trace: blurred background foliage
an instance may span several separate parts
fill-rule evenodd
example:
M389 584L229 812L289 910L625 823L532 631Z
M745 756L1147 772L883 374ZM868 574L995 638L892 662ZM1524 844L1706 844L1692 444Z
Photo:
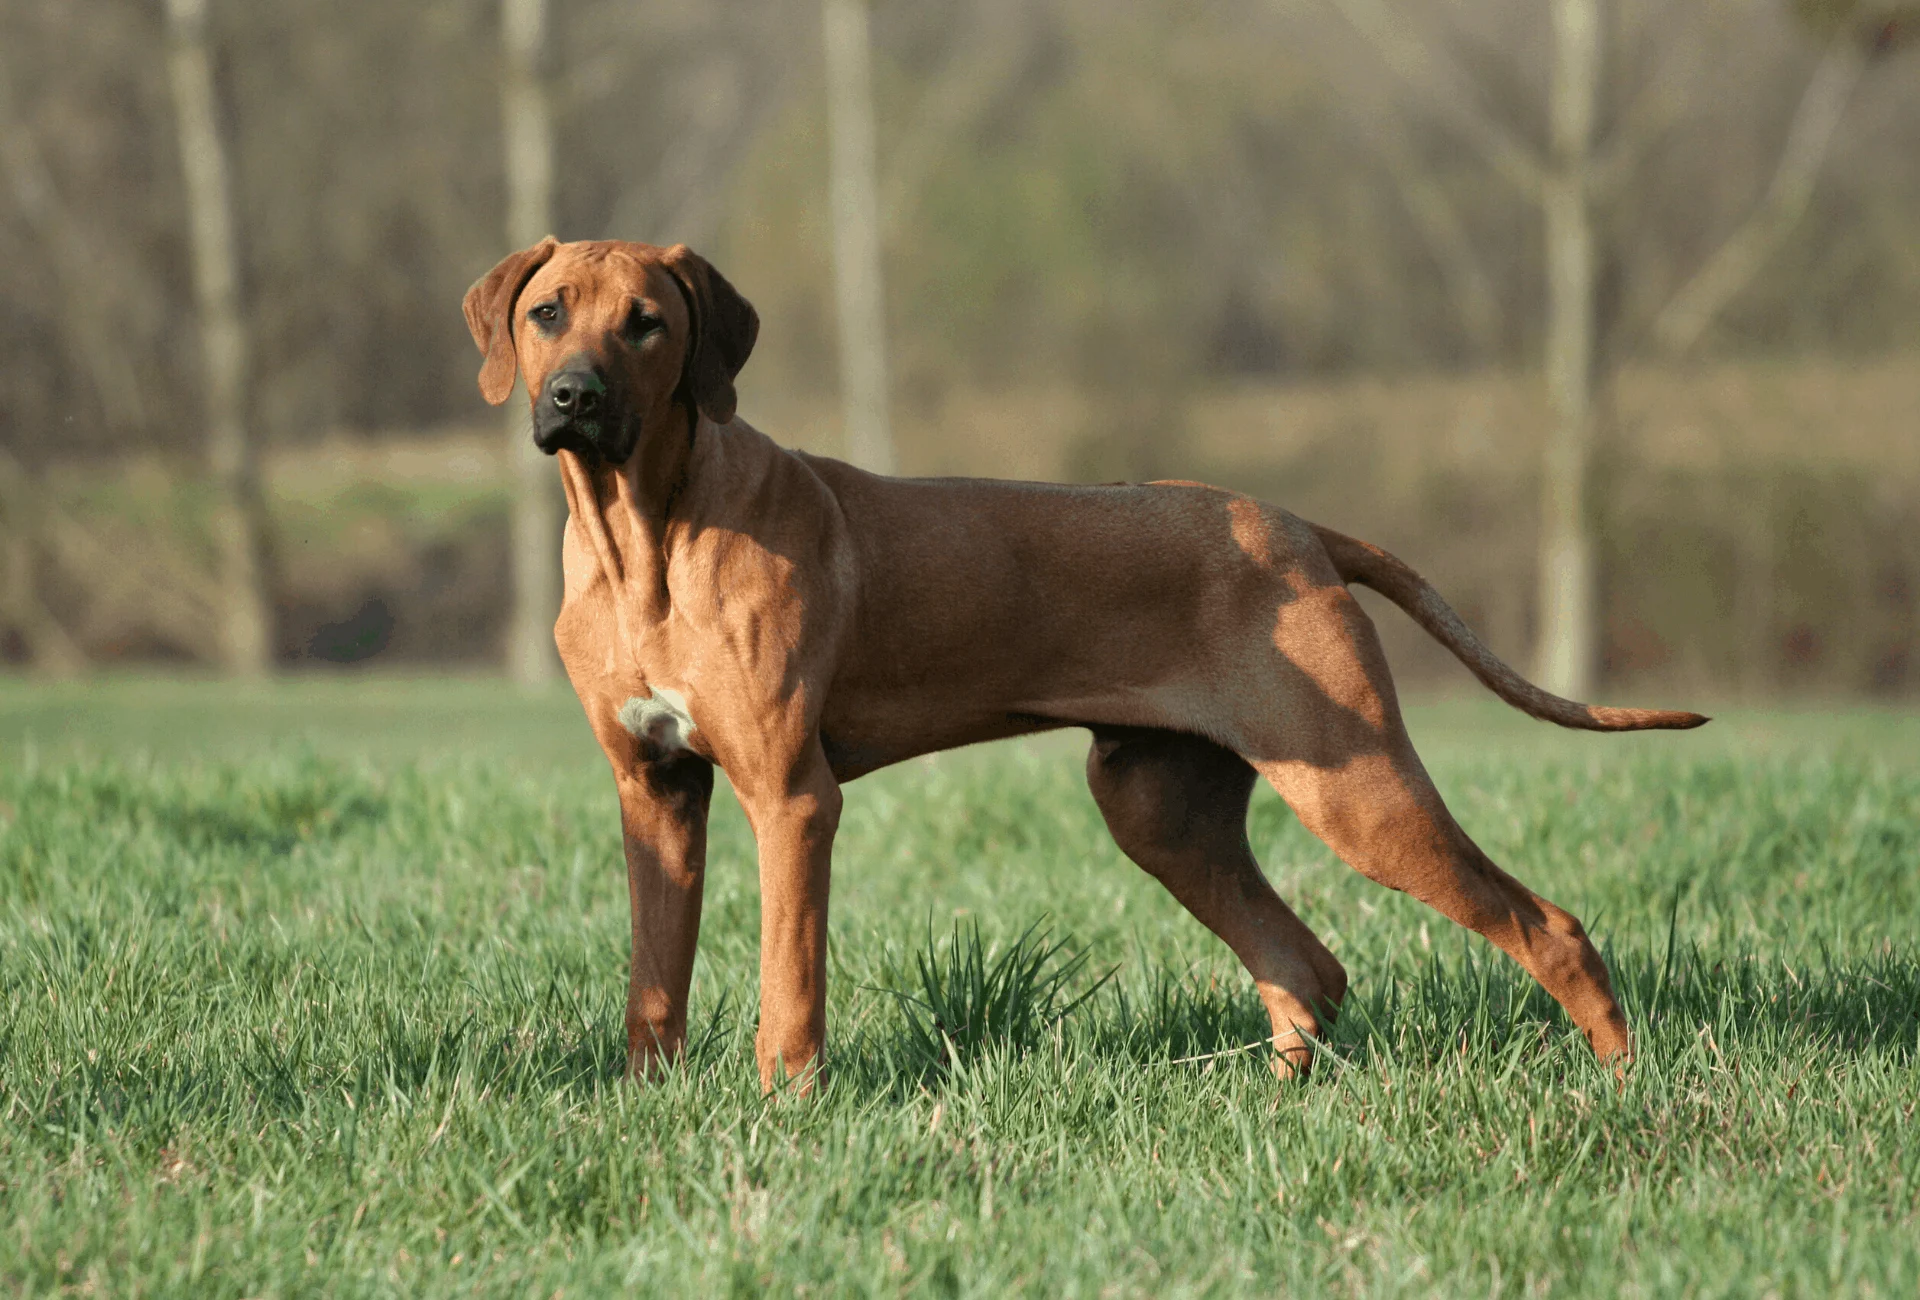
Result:
M1439 59L1461 100L1421 96L1333 4L1315 0L976 0L940 5L872 4L879 175L895 434L904 470L1099 480L1167 475L1225 481L1394 548L1436 580L1504 654L1522 657L1532 634L1545 255L1537 212L1498 182L1459 124L1459 103L1537 150L1547 149L1547 26L1533 0L1444 0L1392 10ZM1920 610L1920 59L1907 40L1920 18L1887 4L1863 39L1857 7L1813 0L1619 0L1608 6L1598 134L1622 142L1596 215L1602 410L1593 487L1605 680L1766 695L1788 690L1912 692ZM208 35L231 166L254 427L264 457L275 647L282 661L493 663L500 653L506 474L501 439L473 387L477 360L457 310L462 291L504 253L498 0L213 2ZM196 574L211 546L194 505L203 422L187 223L158 2L0 0L0 448L14 583L35 577L47 608L88 661L214 658ZM550 0L556 234L695 244L757 304L764 328L742 385L744 415L783 442L835 454L840 444L818 7L770 0ZM1808 82L1838 39L1876 41L1803 213L1694 346L1677 353L1655 337L1661 311L1767 194ZM1385 619L1402 672L1437 681L1443 659ZM30 654L15 616L5 653Z

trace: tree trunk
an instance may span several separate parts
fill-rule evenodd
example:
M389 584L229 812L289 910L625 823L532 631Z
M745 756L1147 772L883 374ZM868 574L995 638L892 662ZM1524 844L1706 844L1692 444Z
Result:
M823 0L823 27L829 115L830 187L839 329L841 388L849 459L876 473L893 473L895 461L889 424L883 292L871 87L869 19L866 0Z
M206 0L168 0L169 67L186 189L206 388L207 450L216 488L214 523L223 609L221 641L226 670L238 676L263 677L271 668L270 615L264 592L266 523L255 445L247 425L247 366L246 339L238 302L238 262L227 161L217 122L212 71L206 40Z
M524 400L518 387L504 408L510 499L510 587L506 655L510 677L527 688L552 683L559 669L552 634L560 603L562 515L557 482L552 466L532 443ZM552 134L548 91L540 65L545 40L546 0L502 0L504 71L502 106L507 209L506 232L509 246L520 249L536 243L552 229Z
M1593 436L1597 358L1594 239L1588 180L1600 58L1600 0L1553 0L1554 56L1551 91L1552 158L1542 191L1548 270L1546 366L1551 422L1544 461L1539 570L1539 622L1535 675L1542 687L1568 698L1583 699L1590 695L1597 659L1593 548L1587 513L1587 480Z

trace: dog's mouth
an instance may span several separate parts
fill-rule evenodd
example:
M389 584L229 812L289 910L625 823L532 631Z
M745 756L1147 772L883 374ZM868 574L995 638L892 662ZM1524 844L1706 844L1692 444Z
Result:
M630 457L637 442L637 421L590 419L568 421L541 428L537 424L532 438L537 449L550 456L564 449L572 452L591 463L622 464Z

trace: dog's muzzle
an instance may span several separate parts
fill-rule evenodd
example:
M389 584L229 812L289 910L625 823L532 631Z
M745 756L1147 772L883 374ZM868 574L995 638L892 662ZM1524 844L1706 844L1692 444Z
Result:
M610 399L606 382L593 367L572 364L549 376L533 409L533 433L535 445L549 456L564 448L592 458L620 464L631 453L633 438Z

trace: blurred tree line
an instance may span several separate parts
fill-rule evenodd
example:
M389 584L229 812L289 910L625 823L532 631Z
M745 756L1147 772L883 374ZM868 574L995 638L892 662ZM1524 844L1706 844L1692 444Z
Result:
M893 406L908 419L976 390L1066 385L1088 406L1076 466L1100 478L1182 471L1165 437L1197 393L1250 380L1540 368L1551 266L1539 209L1500 177L1519 155L1553 162L1554 26L1537 0L1139 0L972 0L940 6L873 0L873 87ZM1909 47L1920 11L1875 0L1611 0L1599 6L1590 195L1594 371L1635 358L1882 354L1920 347L1920 60ZM206 41L229 168L251 434L266 448L295 448L336 430L418 430L480 418L459 296L504 250L500 0L425 0L416 4L209 0ZM77 541L52 558L22 547L38 474L78 463L121 464L133 450L189 466L207 445L207 378L197 326L189 207L161 0L0 0L0 472L15 592L26 570L85 566ZM766 0L549 0L542 70L551 92L555 233L694 243L754 299L765 324L746 382L747 410L833 397L837 379L819 6ZM179 626L157 637L191 655L215 652ZM169 570L184 590L197 559L189 546ZM1701 276L1735 256L1701 307Z

